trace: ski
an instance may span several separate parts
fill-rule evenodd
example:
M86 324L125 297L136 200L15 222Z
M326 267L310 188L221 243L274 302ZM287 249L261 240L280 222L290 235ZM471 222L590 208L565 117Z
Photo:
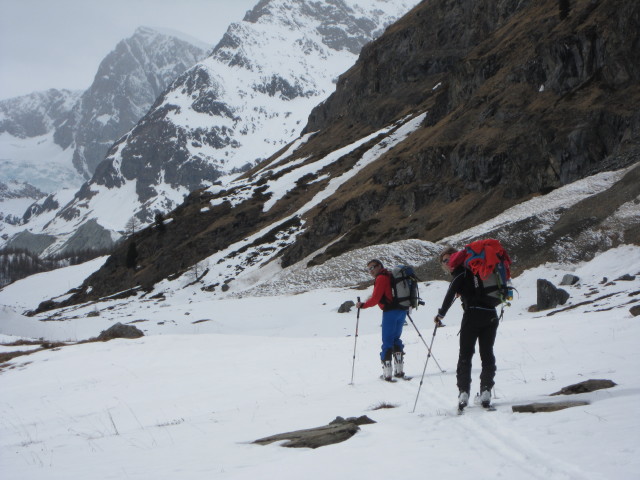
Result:
M482 407L482 409L488 412L492 412L497 410L496 409L494 405L490 405L487 407ZM457 411L457 415L463 415L467 407L462 407L458 406Z
M396 377L394 376L393 378L387 379L382 375L380 375L380 379L390 383L395 383L399 380L410 381L413 379L413 376L408 376Z

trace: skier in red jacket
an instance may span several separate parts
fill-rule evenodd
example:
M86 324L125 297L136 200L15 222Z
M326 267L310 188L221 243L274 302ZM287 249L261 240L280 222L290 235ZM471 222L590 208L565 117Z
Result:
M367 263L368 272L375 278L373 294L366 302L357 302L355 307L364 309L378 305L383 312L382 321L382 344L380 356L382 363L384 381L392 381L392 375L399 378L404 377L404 345L400 338L405 321L407 312L403 309L394 304L391 281L391 273L385 269L380 260L374 259ZM392 357L394 361L395 372L392 372Z

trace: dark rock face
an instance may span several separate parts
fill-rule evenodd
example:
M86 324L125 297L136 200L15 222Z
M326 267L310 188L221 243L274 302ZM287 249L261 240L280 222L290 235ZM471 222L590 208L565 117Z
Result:
M537 279L537 306L538 310L544 310L557 307L556 306L565 304L569 297L569 293L562 289L559 289L550 282L543 279Z
M185 132L166 117L170 112L179 108L169 105L153 110L141 120L132 132L133 138L125 137L113 146L106 160L99 166L91 182L111 188L121 186L123 178L127 180L136 180L136 192L140 201L144 202L158 195L156 188L161 180L176 188L183 187L190 191L200 188L204 182L214 182L222 174L217 167L201 159L191 157L186 143ZM205 133L210 140L221 148L233 142L224 128ZM181 77L175 82L179 85L190 77ZM119 163L119 173L113 166L114 161ZM144 220L150 221L152 212L148 212L149 217ZM222 114L227 115L226 111Z
M22 220L26 223L31 217L39 215L48 211L52 211L57 210L60 206L59 202L56 199L54 194L52 194L47 196L43 202L39 203L35 203L30 206L26 211L23 216Z
M551 12L558 9L554 2L455 2L434 1L421 3L408 15L388 29L383 36L365 47L356 65L340 77L335 94L312 111L305 132L319 131L315 144L343 138L349 132L357 133L391 123L405 112L428 111L423 130L416 132L401 150L388 155L367 178L354 181L340 199L332 199L314 219L303 241L285 254L284 263L290 265L317 248L314 239L347 233L342 243L344 251L353 248L349 233L385 216L392 216L405 228L394 228L382 222L365 230L365 241L378 242L413 237L436 240L477 224L529 195L544 193L595 172L617 168L640 160L640 110L624 104L640 105L639 71L640 56L632 41L621 33L638 28L639 6L633 2L580 3L562 25ZM408 181L397 181L400 167L414 174ZM399 221L397 208L404 214Z

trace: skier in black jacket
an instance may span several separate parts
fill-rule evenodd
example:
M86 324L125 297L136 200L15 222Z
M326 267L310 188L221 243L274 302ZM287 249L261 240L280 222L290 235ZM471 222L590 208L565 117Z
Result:
M459 357L457 367L457 385L459 390L458 407L461 412L468 404L471 381L472 359L475 352L475 345L478 340L482 368L480 379L480 400L483 407L489 408L496 369L496 363L493 349L499 321L496 309L482 297L479 278L463 266L464 252L459 252L449 247L442 252L440 256L441 265L445 271L450 272L453 277L440 309L434 319L435 323L440 323L457 297L461 298L464 313L461 324Z

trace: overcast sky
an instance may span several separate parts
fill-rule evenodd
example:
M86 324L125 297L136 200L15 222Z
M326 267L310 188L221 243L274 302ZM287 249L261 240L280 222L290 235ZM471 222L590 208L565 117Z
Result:
M50 88L65 88L75 90L84 90L90 86L99 64L108 53L113 50L119 41L132 35L138 26L161 27L180 31L213 46L217 43L231 22L239 21L259 0L0 0L0 100Z

